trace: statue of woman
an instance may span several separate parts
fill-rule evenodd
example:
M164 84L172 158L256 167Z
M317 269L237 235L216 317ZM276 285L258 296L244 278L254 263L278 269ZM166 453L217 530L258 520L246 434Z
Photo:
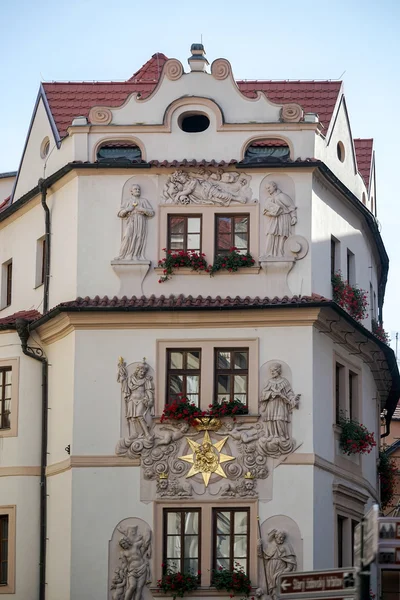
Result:
M132 205L119 209L118 216L123 219L126 219L126 229L122 240L118 258L125 260L145 260L144 254L147 237L147 219L154 216L155 212L148 201L144 198L141 198L141 187L137 184L133 184L131 188Z
M273 600L277 599L277 581L280 575L287 572L296 571L297 567L297 561L295 553L291 545L286 542L286 532L273 529L268 534L268 544L266 550L263 550L261 539L258 543L258 554L262 559L266 561L266 573L268 588L268 592Z
M142 600L142 594L145 584L151 581L150 565L151 551L150 543L151 541L151 532L145 538L138 530L138 526L126 528L128 530L118 529L123 535L119 542L121 548L120 557L121 566L126 576L126 581L125 594L122 600Z
M292 233L292 227L297 223L296 207L292 199L280 190L275 182L267 182L266 189L269 198L263 213L266 217L266 226L265 230L266 236L266 248L265 257L272 256L276 257L284 256L284 244L287 239Z

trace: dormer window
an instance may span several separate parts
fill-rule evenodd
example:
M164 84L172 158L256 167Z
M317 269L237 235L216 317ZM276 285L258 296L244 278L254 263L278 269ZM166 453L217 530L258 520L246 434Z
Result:
M123 162L125 163L130 162L137 163L142 162L142 156L140 148L136 144L124 141L120 142L117 141L113 142L107 142L98 149L97 154L97 161L105 163Z
M289 147L285 141L277 139L267 139L263 140L257 140L251 143L246 150L243 162L248 163L263 163L270 162L268 163L284 162L288 161L290 157L290 151Z

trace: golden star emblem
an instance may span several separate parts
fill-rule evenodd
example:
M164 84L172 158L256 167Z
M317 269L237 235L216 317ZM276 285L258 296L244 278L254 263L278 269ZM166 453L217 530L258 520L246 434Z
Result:
M178 458L192 464L191 468L186 476L188 478L201 472L203 479L206 488L213 473L225 478L227 477L221 466L222 463L234 460L236 458L220 452L228 438L228 436L213 444L207 430L201 444L186 437L186 439L194 454L182 456Z

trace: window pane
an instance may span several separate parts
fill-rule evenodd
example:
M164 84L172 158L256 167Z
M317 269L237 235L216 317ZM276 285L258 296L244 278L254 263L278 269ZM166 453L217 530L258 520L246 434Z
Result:
M247 369L248 367L248 353L246 352L235 352L234 355L234 368L237 369Z
M170 355L170 369L182 369L183 367L183 352L171 352Z
M231 230L231 217L218 217L218 223L217 227L218 235L219 238L220 234L224 235L229 234L230 236Z
M235 375L234 378L234 392L237 393L246 393L247 387L247 376L243 375Z
M224 393L229 395L230 385L230 376L228 375L218 375L218 386L217 391L218 389L218 394L224 394Z
M216 563L217 569L220 567L224 569L230 569L230 563L229 559L225 558L217 558Z
M217 558L218 557L228 558L230 555L230 536L228 535L224 536L220 535L217 535L216 554Z
M234 538L234 557L246 557L247 555L247 536L245 535L236 535Z
M196 535L189 535L184 537L184 558L198 558L198 536Z
M183 392L183 375L171 375L169 379L169 395L172 396L180 394Z
M170 217L170 230L171 234L179 234L177 233L183 234L184 232L184 225L185 217Z
M194 369L198 370L200 367L200 352L198 351L192 351L187 353L187 369Z
M218 512L217 515L217 534L229 534L230 532L230 513L228 512Z
M234 514L234 530L235 534L247 534L247 529L248 513L243 511L236 511Z
M8 540L6 539L1 542L1 559L4 561L6 561L8 557Z
M6 384L11 384L12 380L12 372L10 369L8 372L7 370L5 374Z
M199 516L197 512L188 512L186 513L185 514L185 534L198 534L198 516Z
M247 234L241 233L236 233L234 237L234 246L236 247L240 250L247 250L248 242L248 238Z
M167 533L170 534L180 534L181 532L181 513L169 512L167 514Z
M183 250L184 248L184 243L183 236L173 235L171 235L170 244L170 249L173 250Z
M234 399L244 404L247 404L247 395L245 394L236 394L235 392L234 397Z
M169 559L169 557L166 561L166 565L174 571L176 572L180 571L180 560L178 559L179 560Z
M194 394L192 393L197 394L199 391L199 376L197 375L187 375L187 393Z
M199 395L197 394L186 394L187 400L190 401L188 402L193 404L197 407L199 407Z
M188 218L188 233L200 233L201 225L200 226L201 221L200 217L192 217Z
M220 234L218 236L217 249L223 251L227 251L231 248L232 244L232 239L230 233L229 235L223 234L224 235Z
M180 536L168 536L167 539L167 558L180 558L181 556L181 540Z
M187 250L200 250L200 234L189 234L187 237Z
M0 584L5 585L8 583L7 564L7 562L3 562L5 563L1 563L0 568Z
M218 369L229 369L231 364L231 354L228 350L228 352L219 351L218 354Z
M197 575L199 568L199 564L198 559L189 559L185 558L183 562L184 567L184 573L190 573L194 575Z
M246 217L242 216L244 217L235 217L235 233L239 233L239 232L243 233L247 233L248 229L248 219L247 215Z
M235 565L238 568L242 567L245 574L247 574L247 560L245 559L235 558L235 563L239 563Z

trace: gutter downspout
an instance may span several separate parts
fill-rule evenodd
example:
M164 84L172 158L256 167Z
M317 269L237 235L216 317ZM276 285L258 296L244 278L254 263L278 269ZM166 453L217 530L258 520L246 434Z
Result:
M49 295L50 273L50 262L51 240L51 226L50 211L46 202L47 190L48 189L46 180L40 178L38 181L38 188L41 195L41 203L45 213L45 245L44 268L44 287L43 310L43 314L47 313L49 309Z
M47 481L46 476L47 456L48 434L48 361L41 348L33 348L28 345L29 333L29 322L24 319L16 319L16 329L21 341L22 350L25 355L42 363L42 409L41 432L41 450L40 473L40 542L39 565L39 600L45 600L46 590L46 554L47 532Z

